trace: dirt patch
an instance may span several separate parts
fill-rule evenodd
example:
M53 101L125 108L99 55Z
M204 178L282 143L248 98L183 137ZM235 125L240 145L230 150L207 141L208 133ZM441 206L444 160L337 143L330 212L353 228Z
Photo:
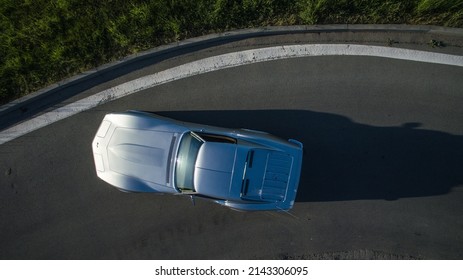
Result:
M409 255L402 255L396 254L380 251L365 249L361 249L359 250L344 251L334 252L325 252L308 254L296 255L291 255L284 253L279 255L279 259L288 260L415 260L421 258Z

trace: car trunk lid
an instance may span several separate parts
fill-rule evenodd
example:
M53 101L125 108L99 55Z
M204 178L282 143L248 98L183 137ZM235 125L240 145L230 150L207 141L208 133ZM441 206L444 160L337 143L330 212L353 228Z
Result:
M243 178L241 197L248 200L269 201L276 202L285 200L290 175L293 162L293 157L289 154L277 151L273 151L262 149L252 149L248 153L245 172Z

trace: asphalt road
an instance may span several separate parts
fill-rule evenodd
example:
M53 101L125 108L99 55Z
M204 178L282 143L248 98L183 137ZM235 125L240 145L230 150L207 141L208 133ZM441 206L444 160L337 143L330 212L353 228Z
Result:
M458 67L371 57L316 57L281 60L254 64L207 73L158 86L103 105L50 125L0 146L0 259L301 259L309 258L446 259L463 259L463 80L463 69ZM228 127L241 127L267 131L282 137L298 139L306 148L300 185L295 206L290 212L236 212L207 201L197 200L194 207L186 197L145 194L129 194L120 192L96 178L91 149L91 142L103 116L108 112L139 108L182 120ZM145 68L140 74L153 71Z

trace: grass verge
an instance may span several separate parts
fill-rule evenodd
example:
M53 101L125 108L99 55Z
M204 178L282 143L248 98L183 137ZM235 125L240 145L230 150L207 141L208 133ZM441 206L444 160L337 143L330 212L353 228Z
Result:
M234 1L224 0L99 0L0 0L0 105L65 78L86 70L142 50L191 37L234 29L273 25L322 24L348 23L353 24L426 24L453 27L463 27L463 0L411 0L407 1L391 0L247 0Z

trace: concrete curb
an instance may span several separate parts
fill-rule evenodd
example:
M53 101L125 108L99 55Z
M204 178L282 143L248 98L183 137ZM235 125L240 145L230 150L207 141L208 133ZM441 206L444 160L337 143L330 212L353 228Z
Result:
M7 114L12 111L23 108L33 102L52 95L57 92L67 88L103 75L108 72L123 68L135 63L149 58L161 56L181 50L188 50L195 51L199 47L207 46L209 44L222 44L257 37L303 33L338 32L396 32L429 33L443 35L459 36L463 37L463 29L457 28L451 28L436 26L421 26L396 24L388 25L363 25L336 24L332 25L277 26L275 26L231 31L192 38L162 46L156 47L152 49L128 56L120 60L105 64L54 84L11 102L4 105L0 106L0 117Z

